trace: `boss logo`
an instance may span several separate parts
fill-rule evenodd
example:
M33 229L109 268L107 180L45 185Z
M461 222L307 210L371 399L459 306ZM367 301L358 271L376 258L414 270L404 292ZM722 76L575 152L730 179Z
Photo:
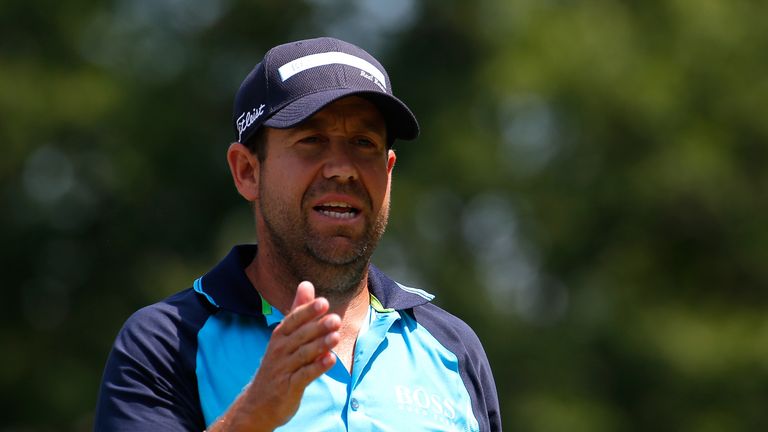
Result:
M431 414L437 417L442 417L451 421L456 418L455 402L449 398L443 397L437 394L428 392L425 388L421 387L410 388L406 386L398 385L395 388L396 399L400 409L425 415Z

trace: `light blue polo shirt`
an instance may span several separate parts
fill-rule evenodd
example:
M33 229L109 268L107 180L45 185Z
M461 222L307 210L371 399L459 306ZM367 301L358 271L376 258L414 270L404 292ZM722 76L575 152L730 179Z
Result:
M261 298L244 273L244 269L253 259L257 247L248 245L237 247L216 267L195 281L193 287L159 303L143 309L130 318L119 335L108 361L97 410L97 429L110 430L161 430L201 430L208 427L229 408L258 370L273 330L283 318L282 314ZM485 354L477 337L465 323L431 303L432 294L396 283L371 265L367 282L371 296L369 311L356 342L351 374L340 361L306 388L297 412L279 431L497 431L501 427L495 386Z

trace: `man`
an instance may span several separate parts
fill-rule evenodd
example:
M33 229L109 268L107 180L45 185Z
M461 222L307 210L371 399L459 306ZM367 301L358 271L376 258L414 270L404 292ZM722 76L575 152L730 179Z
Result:
M234 117L237 139L228 149L227 158L236 188L253 206L259 244L235 247L221 263L193 283L193 287L137 312L128 320L118 336L107 363L97 409L95 427L99 431L199 430L220 431L336 431L501 430L496 389L485 354L474 332L463 322L430 303L432 294L396 283L368 262L387 222L392 171L397 157L390 147L395 139L415 139L419 127L411 111L392 94L390 79L379 62L359 47L329 37L288 43L271 49L247 77L236 95Z

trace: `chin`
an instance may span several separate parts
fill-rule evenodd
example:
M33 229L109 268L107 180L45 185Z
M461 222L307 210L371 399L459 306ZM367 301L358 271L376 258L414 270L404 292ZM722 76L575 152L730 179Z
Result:
M342 303L349 300L359 293L362 286L361 282L366 274L367 260L341 266L335 266L327 265L313 272L313 278L311 279L315 287L315 295L324 297L332 303Z
M349 242L339 245L334 242L323 242L319 244L308 245L308 249L310 253L315 259L321 263L333 266L345 266L352 265L361 260L367 261L366 252L368 247L352 244Z
M310 265L312 268L307 276L315 285L316 293L335 302L347 300L357 294L365 274L370 257L370 245L353 244L347 241L343 248L339 245L331 246L329 241L307 245L307 250L314 262Z

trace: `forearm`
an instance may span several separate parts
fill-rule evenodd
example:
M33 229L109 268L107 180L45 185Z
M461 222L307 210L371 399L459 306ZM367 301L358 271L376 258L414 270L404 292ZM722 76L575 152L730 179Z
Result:
M261 406L257 400L253 396L252 386L250 384L240 395L225 413L214 422L207 430L207 432L272 432L278 425L273 425L273 421L270 418L270 411L267 407Z

